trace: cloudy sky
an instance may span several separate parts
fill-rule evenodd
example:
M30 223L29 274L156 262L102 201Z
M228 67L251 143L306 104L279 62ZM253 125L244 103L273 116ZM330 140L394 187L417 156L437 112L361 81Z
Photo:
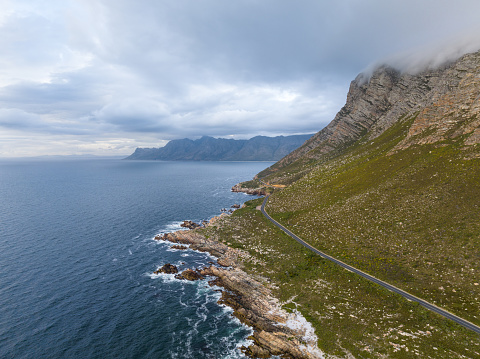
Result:
M216 137L249 138L256 135L284 135L316 132L328 124L344 103L350 80L373 64L387 61L409 68L418 68L480 48L480 0L194 0L0 0L0 157L66 154L127 155L137 147L159 147L171 139L208 135Z

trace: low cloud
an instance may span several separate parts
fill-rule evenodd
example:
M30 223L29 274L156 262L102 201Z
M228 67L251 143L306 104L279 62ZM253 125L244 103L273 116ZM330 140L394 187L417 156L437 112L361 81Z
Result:
M435 69L457 60L462 56L469 53L480 51L480 25L479 27L437 43L432 44L393 55L372 64L365 70L365 74L369 75L378 67L386 64L404 72L415 74L431 69Z

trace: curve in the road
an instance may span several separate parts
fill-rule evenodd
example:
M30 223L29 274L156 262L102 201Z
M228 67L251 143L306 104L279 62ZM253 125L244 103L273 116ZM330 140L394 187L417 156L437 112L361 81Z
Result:
M264 216L276 226L298 242L304 246L322 257L339 265L344 268L361 276L395 293L399 294L407 299L418 303L424 307L457 323L475 332L480 334L480 327L449 312L398 288L370 275L343 262L320 251L303 240L272 218L265 210L265 206L268 200L269 195L267 195L264 200L261 207L261 211Z

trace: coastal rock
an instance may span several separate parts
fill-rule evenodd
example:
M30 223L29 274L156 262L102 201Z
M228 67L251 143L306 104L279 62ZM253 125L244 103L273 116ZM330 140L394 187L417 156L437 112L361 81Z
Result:
M222 297L219 302L229 306L234 309L234 315L242 322L252 327L255 331L253 337L255 344L249 348L245 348L245 354L259 358L265 357L267 351L271 355L287 355L292 358L316 358L315 354L309 353L305 341L312 347L316 346L312 339L305 336L306 330L299 327L293 329L285 324L292 322L294 314L284 311L270 291L260 282L254 279L238 268L225 269L212 266L203 270L201 274L215 276L219 279L214 283L225 288L229 291L222 293Z
M229 256L225 256L225 255L223 256L217 260L217 264L223 267L230 267L236 265L236 259Z
M236 209L240 208L240 205L239 204L235 204L231 206L231 208Z
M269 358L271 357L271 353L267 350L255 344L253 344L247 348L243 346L243 349L246 355L253 358Z
M187 250L188 248L187 246L181 245L174 245L169 248L180 250Z
M282 332L275 332L273 333L265 331L261 331L259 332L255 332L253 336L255 341L256 345L261 348L268 348L268 351L273 355L281 355L285 353L289 353L290 357L297 359L305 359L309 358L301 349L302 345L298 338L292 337Z
M204 279L204 276L199 273L199 272L192 269L186 269L186 270L182 272L182 273L175 276L175 278L179 279L183 279L187 280L192 281L203 279Z
M166 273L164 274L174 274L178 273L178 269L176 266L169 263L166 264L156 271L155 270L154 274Z
M208 252L217 257L221 257L228 251L228 247L222 243L221 243L207 239L196 231L180 231L166 234L162 239L167 240L173 243L185 244L189 244L191 249L200 251L204 252Z
M207 252L219 258L216 262L229 268L220 268L214 265L198 271L189 269L176 276L178 278L191 280L198 275L202 277L213 276L214 280L209 281L209 285L223 287L222 296L218 303L227 305L234 310L233 315L245 324L254 329L253 339L255 343L247 348L243 348L246 354L253 358L266 358L272 355L280 355L287 358L321 358L322 356L316 345L316 338L312 329L304 327L305 319L298 317L300 313L290 313L284 310L269 288L264 286L262 282L243 271L237 259L242 252L238 249L231 248L211 238L207 238L197 231L179 231L166 234L163 238L173 243L189 244L191 249ZM210 220L210 225L215 224L218 218Z
M254 188L244 188L240 185L242 184L237 184L231 188L231 191L234 192L245 193L250 195L265 196L267 193L265 188L264 187Z
M155 236L154 239L157 240L166 240L167 238L167 234L159 234Z
M200 227L201 225L189 220L186 220L179 226L190 229L194 229Z

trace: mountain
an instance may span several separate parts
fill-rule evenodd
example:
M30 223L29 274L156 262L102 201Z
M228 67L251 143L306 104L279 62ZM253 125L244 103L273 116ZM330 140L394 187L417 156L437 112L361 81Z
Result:
M446 139L463 139L468 147L480 142L479 117L479 52L464 56L453 63L415 75L400 72L394 68L383 66L376 70L369 79L362 73L351 83L346 103L329 125L313 136L302 146L259 175L261 178L296 163L297 170L300 163L305 164L332 157L327 155L338 152L361 139L365 141L376 139L393 125L414 118L413 122L408 128L408 133L396 149L406 148L416 144L426 144L437 143Z
M480 52L466 55L451 63L415 74L404 73L387 66L380 67L371 76L359 75L351 84L345 105L328 126L313 136L301 146L250 181L235 186L236 190L248 191L265 187L271 193L266 209L273 218L313 246L342 261L449 311L480 326L480 203ZM319 346L328 354L345 357L472 358L480 356L478 335L357 277L314 256L308 257L280 233L274 236L270 227L255 209L258 201L252 204L250 213L237 212L232 219L235 248L244 248L254 257L249 263L261 262L255 268L277 292L285 304L294 300L294 306L312 323L319 338ZM259 239L262 231L270 231L263 242Z
M310 135L293 135L291 136L281 136L275 137L257 136L247 140L240 140L216 138L205 136L197 140L183 139L169 141L166 146L159 148L137 148L133 154L126 158L129 160L157 160L174 161L183 160L206 161L277 161L300 146L312 136Z

